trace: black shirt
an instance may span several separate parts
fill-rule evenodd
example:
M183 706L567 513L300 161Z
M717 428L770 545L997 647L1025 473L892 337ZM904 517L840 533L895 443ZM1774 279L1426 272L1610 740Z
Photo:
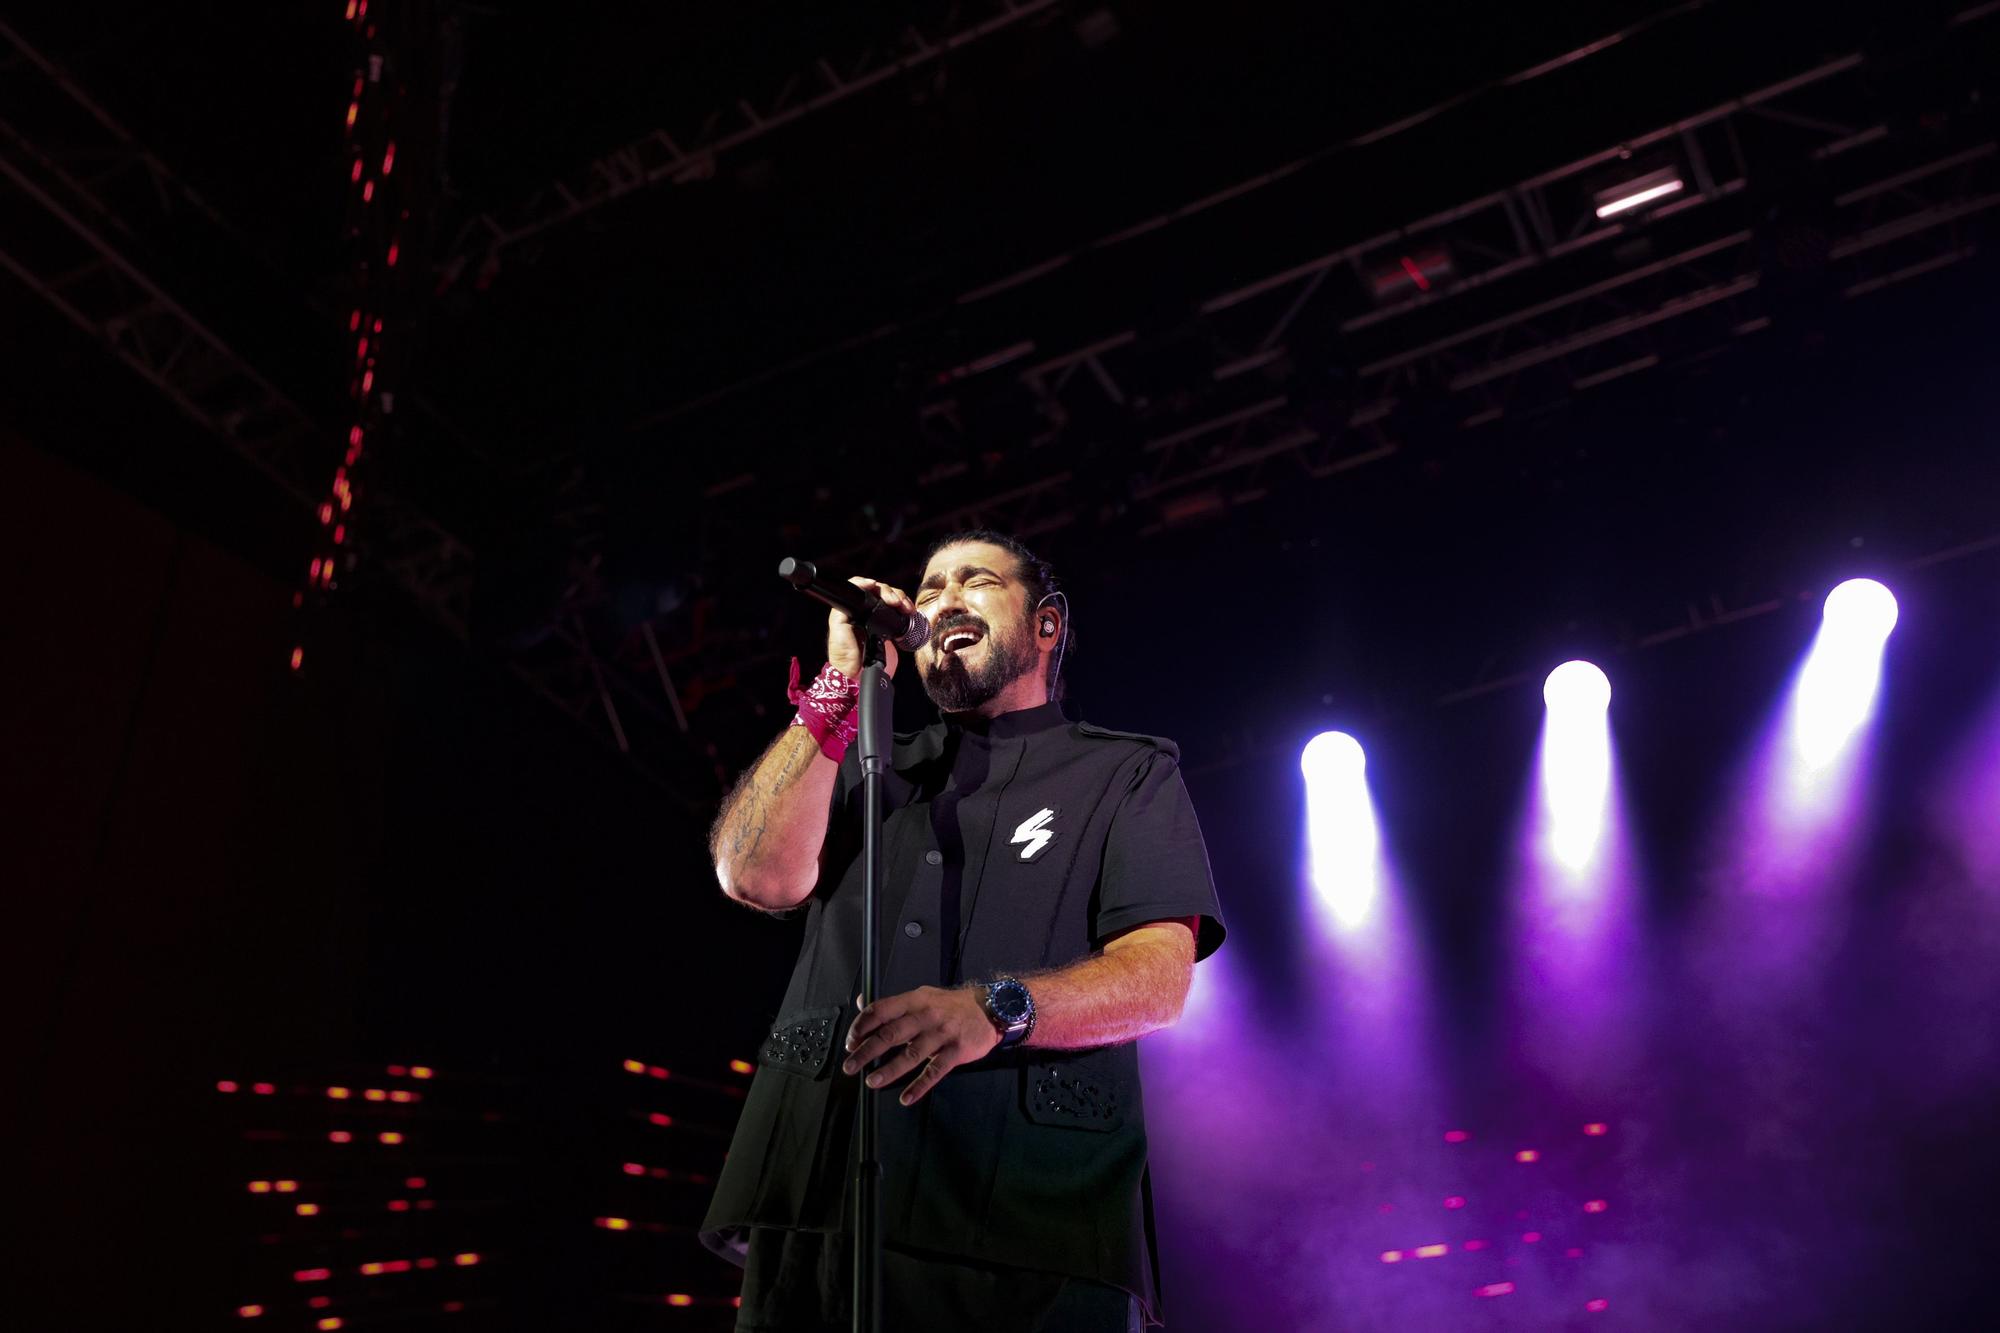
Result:
M1069 722L1054 703L992 719L943 722L896 741L884 796L883 994L1059 968L1085 958L1119 932L1157 920L1199 917L1198 957L1214 952L1224 934L1206 855L1172 742ZM914 1108L882 1098L885 1238L893 1244L1099 1280L1134 1292L1157 1317L1157 1279L1136 1042L1081 1052L1016 1048L954 1070ZM809 899L802 951L767 1042L702 1232L721 1251L747 1226L847 1230L853 1114L859 1080L839 1075L840 1048L860 985L861 808L858 752L851 750L837 781L819 885Z

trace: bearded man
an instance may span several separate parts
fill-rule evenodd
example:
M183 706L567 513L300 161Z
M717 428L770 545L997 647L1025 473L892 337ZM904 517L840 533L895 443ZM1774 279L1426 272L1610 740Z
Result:
M853 754L863 639L842 611L829 613L827 664L808 690L791 692L799 714L726 799L710 840L719 881L731 899L773 914L805 908L805 937L703 1227L704 1241L745 1266L739 1333L832 1333L849 1327L853 1153L859 1079L886 1090L881 1121L884 1328L890 1333L1125 1333L1160 1322L1159 1282L1136 1040L1178 1019L1197 964L1224 938L1205 850L1171 741L1067 721L1058 703L1070 609L1050 567L1009 536L980 530L948 537L930 553L915 595L868 578L852 580L899 610L924 612L933 627L916 667L943 719L915 735L897 735L884 785L882 999L856 1013L861 963L861 770Z

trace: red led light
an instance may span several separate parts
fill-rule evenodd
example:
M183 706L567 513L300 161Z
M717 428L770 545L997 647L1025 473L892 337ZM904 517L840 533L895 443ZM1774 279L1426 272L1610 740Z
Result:
M307 1302L308 1308L315 1309L329 1308L332 1303L332 1297L322 1295L310 1298Z
M623 1168L624 1174L635 1176L644 1176L646 1173L646 1169L642 1164L636 1163L624 1163Z
M363 164L358 157L352 164L350 178L351 182L359 182L363 171Z
M402 1199L393 1199L387 1202L387 1209L392 1212L406 1212L410 1210L410 1201Z
M1530 1231L1522 1234L1522 1239L1524 1243L1536 1243L1542 1240L1542 1234L1537 1231Z
M262 1316L265 1312L264 1307L260 1305L252 1304L239 1307L237 1313L241 1318L253 1318Z
M363 187L362 196L364 203L372 202L374 190L374 183L372 180L365 183Z
M1593 1122L1583 1125L1583 1133L1588 1136L1602 1136L1608 1133L1608 1124L1601 1122Z
M1518 1151L1515 1155L1516 1162L1527 1164L1537 1162L1539 1158L1539 1153L1531 1148Z
M332 522L332 505L329 503L323 503L319 510L319 517L323 526Z
M1608 1299L1598 1298L1586 1302L1584 1309L1589 1312L1601 1312L1608 1308Z
M416 1201L415 1206L416 1210L421 1211L429 1211L435 1208L435 1201L427 1198Z
M395 159L395 144L393 140L386 145L381 170L384 177L392 173Z
M474 1266L480 1262L480 1256L475 1252L467 1252L454 1255L453 1262L459 1266Z
M389 245L386 257L386 262L389 267L393 267L396 265L399 253L399 246L397 242L393 242Z
M1382 1253L1380 1257L1383 1263L1396 1263L1401 1261L1404 1256L1401 1250L1389 1250Z
M331 1275L331 1270L326 1268L315 1268L294 1271L293 1280L300 1283L327 1280Z
M1418 1247L1412 1251L1413 1255L1418 1258L1440 1257L1449 1253L1449 1245L1444 1243L1436 1243Z
M335 526L333 536L333 542L337 545L344 543L345 528L344 524Z
M693 1298L685 1294L674 1293L666 1296L666 1305L677 1307L686 1307L693 1305Z
M392 1064L386 1067L386 1072L392 1076L400 1077L407 1075L408 1071L405 1066ZM354 434L358 436L361 428L358 426L354 428Z
M361 393L365 395L371 391L374 377L372 369L364 372L361 382L360 389Z
M438 1265L438 1260L434 1258L427 1257L416 1259L416 1267L421 1270L435 1269Z
M661 1080L665 1080L671 1077L670 1071L664 1067L654 1066L649 1066L646 1071L649 1077Z
M1471 1137L1468 1131L1460 1129L1445 1131L1444 1140L1449 1143L1460 1143L1468 1141Z
M1447 1209L1462 1209L1466 1204L1465 1198L1461 1196L1449 1196L1443 1200L1443 1206Z
M1474 1295L1481 1297L1497 1297L1512 1293L1516 1290L1514 1282L1501 1282L1491 1284L1475 1289Z
M404 1185L407 1189L418 1190L426 1188L427 1184L426 1178L421 1176L413 1176L405 1179Z
M731 1071L740 1074L747 1075L754 1072L754 1066L749 1062L739 1059L730 1061L729 1067Z
M239 1091L239 1085L233 1080L219 1080L216 1085L217 1091L223 1093L233 1093Z
M351 1132L342 1130L330 1131L328 1136L330 1143L343 1144L351 1142L353 1137Z
M1608 1205L1607 1200L1588 1200L1584 1206L1584 1212L1594 1214L1606 1212Z
M649 1122L657 1126L671 1126L673 1122L671 1116L655 1112L648 1115Z
M1405 256L1400 259L1401 266L1420 291L1428 291L1431 287L1430 283L1412 258Z
M266 1082L259 1082L252 1085L252 1092L259 1095L270 1095L274 1094L276 1090L273 1084Z
M361 321L361 311L357 308L351 312L349 325L350 331L354 331L358 329ZM360 427L355 427L357 433Z
M1580 1248L1570 1248L1565 1251L1565 1257L1574 1259L1582 1257L1584 1251Z
M1488 1247L1489 1242L1483 1239L1475 1239L1464 1242L1463 1248L1467 1251L1472 1252L1480 1251Z
M465 1308L463 1301L451 1300L443 1303L441 1308L445 1312L453 1313L460 1312Z

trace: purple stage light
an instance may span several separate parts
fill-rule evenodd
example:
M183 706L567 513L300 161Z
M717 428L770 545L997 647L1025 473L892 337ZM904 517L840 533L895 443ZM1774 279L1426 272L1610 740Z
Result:
M1608 716L1611 688L1604 671L1589 662L1571 660L1552 671L1543 686L1547 710L1541 757L1541 784L1544 819L1542 844L1551 863L1570 878L1579 878L1592 867L1603 841L1610 811L1611 761Z
M1331 910L1338 925L1350 931L1366 924L1377 893L1379 833L1365 778L1365 755L1358 741L1346 733L1331 731L1316 735L1303 749L1300 764L1307 786L1308 827L1312 882L1321 901Z
M1897 603L1888 589L1872 579L1851 579L1835 587L1824 602L1822 626L1797 683L1793 704L1792 735L1794 750L1807 776L1822 772L1848 751L1849 742L1869 716L1879 683L1884 646L1897 621Z

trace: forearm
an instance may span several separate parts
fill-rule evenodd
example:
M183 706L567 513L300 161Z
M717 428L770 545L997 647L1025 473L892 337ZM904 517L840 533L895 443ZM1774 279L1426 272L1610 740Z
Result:
M719 882L730 898L767 911L783 910L804 901L816 883L838 765L824 754L815 738L803 726L788 727L749 770L726 799L711 833L710 846Z
M1103 952L1059 970L1021 978L1033 994L1037 1018L1027 1046L1052 1049L1084 1049L1132 1041L1173 1024L1179 1018L1192 980L1195 955L1193 933L1178 921L1145 927L1113 943Z

